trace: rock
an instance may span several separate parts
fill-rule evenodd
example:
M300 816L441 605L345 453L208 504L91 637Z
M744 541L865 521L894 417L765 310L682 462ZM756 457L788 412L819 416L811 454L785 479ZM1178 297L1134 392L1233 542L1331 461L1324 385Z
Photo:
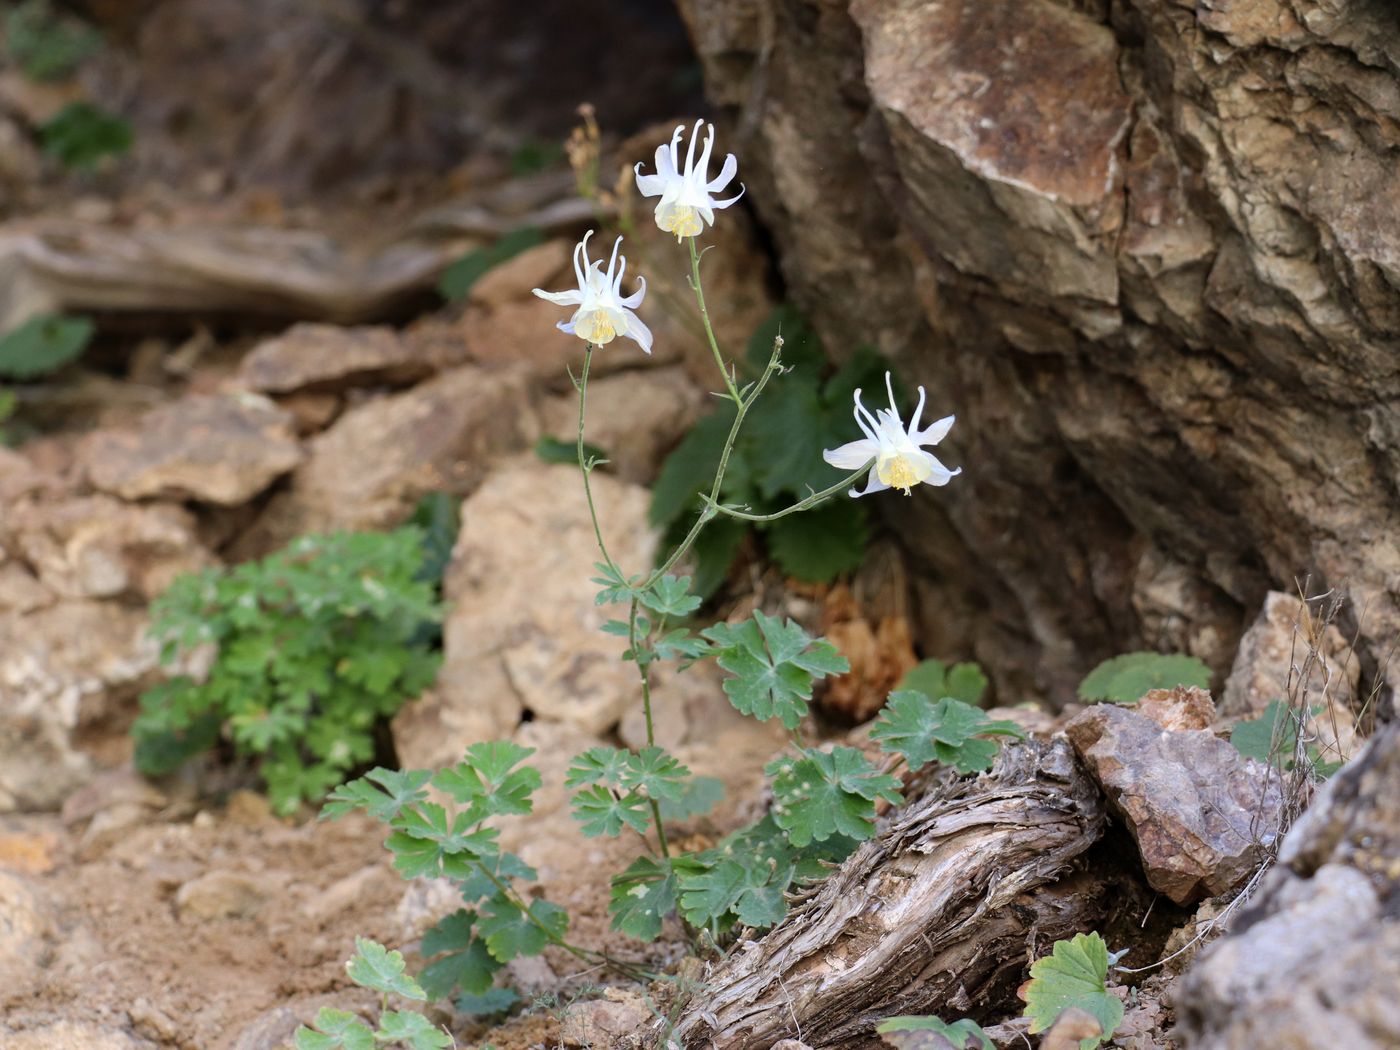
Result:
M367 401L344 412L334 424L309 442L307 459L293 474L287 490L274 496L257 522L232 548L241 559L277 550L298 535L344 529L359 530L392 528L405 522L419 497L432 490L466 491L474 487L500 453L521 449L531 441L536 426L528 389L521 373L465 367L454 369L399 394Z
M500 469L463 503L461 529L443 585L450 611L444 624L444 662L436 690L443 704L465 711L498 709L503 679L490 665L500 667L515 701L540 719L562 721L594 734L611 729L639 696L635 667L620 660L626 641L600 632L602 624L618 615L618 607L597 606L594 564L599 556L577 467L545 464L531 457ZM591 481L602 533L614 560L632 573L650 567L656 539L645 520L650 495L643 488L595 473ZM459 749L474 741L459 740Z
M608 460L607 472L634 483L645 484L652 482L666 454L678 443L705 408L705 394L680 366L671 366L653 369L626 371L588 382L585 440L603 449ZM544 434L572 444L577 435L578 396L571 392L548 399L542 410Z
M0 870L0 978L9 989L13 986L25 987L30 983L41 966L54 930L54 921L50 906L35 884L17 874Z
M528 249L491 268L472 285L469 294L469 301L487 306L497 306L513 301L523 301L529 298L536 286L554 290L553 278L568 270L576 242L554 239Z
M1399 376L1394 369L1400 313L1400 184L1393 178L1400 117L1393 66L1400 36L1390 5L1321 3L1031 0L865 0L819 5L759 0L681 0L719 121L718 149L736 152L751 203L772 236L788 292L838 359L864 343L885 351L908 382L928 384L932 410L957 413L945 460L977 465L947 488L871 504L915 555L923 649L967 653L989 670L999 695L1067 700L1097 659L1144 647L1193 652L1225 672L1240 627L1263 593L1308 575L1347 598L1363 666L1384 667L1390 686L1400 685L1400 662L1385 659L1400 629Z
M469 349L473 360L484 366L524 368L531 377L564 387L568 385L567 370L571 368L577 373L584 351L584 344L575 336L558 330L555 324L570 317L566 309L532 296L526 300L502 303L491 307L469 303L456 327ZM674 363L680 359L680 346L655 344L650 357L632 340L619 339L595 353L590 375L601 376L620 370Z
M113 699L135 693L157 665L157 647L146 637L147 617L143 610L111 602L67 601L19 615L0 612L0 811L57 809L69 794L90 776L90 760L74 746L70 735L79 724L104 718Z
M103 494L59 500L26 500L8 508L4 526L10 546L34 570L45 589L67 598L94 598L130 595L149 600L159 594L179 575L207 567L215 560L199 542L193 517L178 506L130 505Z
M1173 688L1149 690L1133 708L1135 712L1149 719L1165 730L1205 730L1211 727L1215 719L1216 709L1209 692L1198 687L1188 686L1178 686Z
M1067 724L1064 731L1108 799L1111 812L1123 821L1138 846L1148 883L1180 905L1231 890L1255 870L1276 836L1282 803L1278 779L1263 765L1242 757L1232 745L1203 730L1165 731L1148 718L1120 706L1103 704L1090 707Z
M149 412L134 431L99 431L86 440L81 453L93 486L126 499L175 498L227 505L245 503L303 460L291 416L265 398L251 394L232 395L191 395Z
M1359 663L1338 627L1332 624L1323 627L1307 604L1295 596L1275 591L1269 593L1254 624L1245 632L1224 690L1220 712L1222 716L1256 716L1274 700L1287 701L1291 693L1305 691L1315 703L1329 702L1340 709L1349 709L1358 695ZM1299 679L1310 647L1310 638L1315 638L1316 659L1311 664L1306 684Z
M83 1022L61 1021L46 1026L10 1033L0 1032L0 1050L150 1050L154 1044L136 1038L125 1031Z
M327 393L358 385L404 385L416 382L446 368L466 362L465 345L436 340L426 354L424 346L385 326L346 327L307 323L294 325L281 335L258 344L243 360L237 377L248 389L275 395L303 391Z
M1400 725L1382 728L1351 763L1329 781L1284 839L1277 862L1225 936L1206 948L1173 988L1179 1030L1193 1050L1249 1050L1256 1047L1346 1047L1350 1050L1380 1050L1400 1044L1400 918L1393 904L1400 898L1400 779Z
M296 1013L284 1006L278 1006L261 1014L241 1030L230 1045L229 1050L289 1050L293 1045L293 1035L301 1022Z
M215 869L181 886L175 896L176 907L183 921L210 921L232 918L248 919L256 916L268 899L267 891L252 876L238 872Z
M565 1010L561 1031L561 1041L568 1046L609 1049L641 1047L656 1018L653 1008L640 993L627 989L604 989L604 998L574 1003Z
M51 831L38 830L34 831L0 832L0 868L28 875L40 875L50 873L57 864L55 853L60 849L60 838Z
M4 551L0 548L0 612L23 613L52 604L57 597L36 578L30 570L5 556Z

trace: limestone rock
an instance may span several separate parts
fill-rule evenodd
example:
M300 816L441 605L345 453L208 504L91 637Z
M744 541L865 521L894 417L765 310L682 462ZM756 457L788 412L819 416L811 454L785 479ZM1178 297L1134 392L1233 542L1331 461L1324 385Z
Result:
M9 533L11 546L37 574L39 582L49 591L66 598L118 597L129 593L149 600L162 592L177 575L207 567L214 559L199 543L193 517L181 508L167 505L131 505L102 494L54 501L26 500L9 508L2 531Z
M61 1021L41 1027L9 1033L0 1030L0 1050L150 1050L154 1045L143 1039L138 1040L126 1031L78 1021Z
M531 297L533 288L540 287L555 291L551 280L568 269L575 242L553 239L528 249L491 268L472 285L468 296L471 302L489 306L496 306L513 301L522 301ZM596 250L596 241L590 244Z
M626 989L606 989L603 998L574 1003L565 1012L559 1036L565 1046L613 1050L643 1046L655 1011L640 993Z
M223 505L237 505L250 499L301 462L302 454L290 415L262 397L250 394L232 395L192 395L150 411L133 431L100 431L86 440L81 454L95 487L126 499L166 498L187 499Z
M1278 778L1265 767L1240 755L1231 744L1204 730L1164 730L1148 718L1116 705L1101 704L1088 708L1065 726L1065 733L1109 801L1110 809L1126 826L1138 846L1148 883L1180 905L1228 891L1252 873L1276 836L1281 804Z
M147 618L144 611L113 602L66 601L20 615L0 612L0 811L57 809L69 793L86 781L91 767L87 756L73 747L71 735L80 722L102 717L113 697L135 693L157 664L157 648L146 636Z
M1400 627L1400 505L1394 497L1400 470L1400 280L1400 192L1392 158L1400 145L1399 30L1389 5L1276 0L1188 5L1174 0L1081 3L1060 0L854 0L813 5L754 0L681 0L720 121L720 147L737 153L749 198L773 237L788 291L838 358L864 342L889 354L907 382L928 384L932 411L957 413L946 460L977 465L947 488L874 504L915 555L927 647L967 653L988 669L1003 696L1047 695L1062 704L1098 659L1148 646L1190 651L1225 672L1241 625L1265 592L1306 576L1347 596L1363 657L1400 683L1400 663L1384 659ZM1172 574L1171 588L1133 586L1147 550Z
M1135 712L1151 720L1164 730L1205 730L1210 728L1215 720L1216 708L1210 695L1206 690L1192 686L1177 686L1172 688L1149 690L1133 708Z
M16 874L0 871L0 974L7 982L27 980L38 967L45 940L53 933L53 917L48 903L33 882Z
M500 670L517 702L540 719L565 721L593 734L611 729L639 695L635 667L620 660L625 640L600 633L601 626L619 610L595 605L594 563L600 560L578 469L568 465L544 465L531 456L493 473L463 505L461 530L443 586L450 610L444 625L444 662L436 690L444 703L463 712L496 709L503 684ZM633 572L650 566L656 538L646 522L647 490L595 473L591 481L602 531L613 559Z
M1400 890L1400 765L1400 726L1391 725L1378 732L1356 759L1330 780L1285 838L1277 862L1226 936L1203 950L1193 966L1176 982L1174 996L1179 1028L1193 1050L1235 1050L1271 1046L1343 1046L1353 1050L1380 1050L1400 1044L1400 921L1394 905Z
M293 473L288 490L276 494L261 517L233 549L238 557L267 554L299 535L343 529L382 529L402 525L419 497L430 490L467 491L475 485L498 455L522 448L530 442L536 425L525 378L515 371L491 371L469 366L453 369L399 394L367 401L345 412L331 427L308 442L308 459Z
M704 392L681 367L672 366L646 370L632 370L589 381L585 440L603 449L608 459L608 471L627 481L644 484L653 481L663 459L706 409ZM577 436L578 400L573 391L551 398L543 407L543 431L547 435L571 443Z
M386 326L345 327L304 322L293 326L281 335L258 344L243 360L237 377L248 389L278 395L302 391L325 392L356 385L379 384L402 385L419 381L446 367L466 362L465 344L438 340L426 345L408 338Z
M1298 596L1270 591L1254 624L1245 632L1224 690L1220 713L1224 716L1255 716L1275 700L1287 701L1291 692L1306 693L1313 704L1327 703L1348 710L1357 697L1360 674L1359 663L1342 633L1334 624L1322 628L1315 623L1315 615ZM1300 680L1311 644L1319 655L1310 668L1307 682Z
M256 915L268 899L268 893L253 876L233 871L214 870L182 885L176 893L175 905L183 921L208 921L232 918L250 918Z

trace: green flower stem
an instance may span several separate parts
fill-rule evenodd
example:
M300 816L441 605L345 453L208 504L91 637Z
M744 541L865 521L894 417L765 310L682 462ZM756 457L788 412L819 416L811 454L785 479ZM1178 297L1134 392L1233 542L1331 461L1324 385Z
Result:
M585 358L580 378L576 384L579 395L579 410L576 455L583 477L585 493L596 541L605 563L621 576L620 571L611 557L604 542L594 500L591 490L590 476L595 463L585 455L584 433L586 410L586 389L594 345L587 343L585 353Z
M718 345L706 305L700 275L700 255L696 247L696 237L687 238L691 262L691 285L695 295L710 348L726 385L730 397L738 406L743 407L743 400L726 365Z
M715 513L750 522L768 522L809 509L831 497L837 495L860 479L870 467L870 462L827 489L812 494L795 504L780 511L764 515L752 514L737 508L718 504L712 497L704 498L708 509Z

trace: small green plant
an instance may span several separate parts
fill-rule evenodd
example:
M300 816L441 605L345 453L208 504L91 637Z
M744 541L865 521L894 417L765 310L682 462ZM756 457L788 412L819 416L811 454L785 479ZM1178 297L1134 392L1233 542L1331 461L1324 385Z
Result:
M323 1007L316 1016L315 1029L300 1025L294 1033L295 1050L373 1050L378 1047L403 1046L411 1050L442 1050L455 1044L450 1033L436 1026L415 1009L388 1010L389 996L420 1002L428 998L423 987L405 972L406 965L402 955L368 939L357 937L355 954L346 966L347 974L357 986L381 993L381 1008L377 1026L371 1027L354 1013Z
M69 76L102 48L102 38L94 28L72 17L56 11L51 0L23 0L8 11L4 18L5 49L8 57L18 65L25 76L38 81L60 80Z
M257 756L275 810L291 813L302 800L319 800L350 771L375 757L375 727L434 680L439 660L423 627L439 624L442 615L432 582L423 578L426 539L422 530L410 527L393 532L304 537L263 561L180 577L153 605L153 634L162 644L162 659L168 666L208 645L218 652L204 679L181 673L145 692L134 728L137 766L150 774L166 774L225 735L239 754Z
M1198 659L1182 654L1165 655L1153 652L1134 652L1109 659L1098 665L1082 682L1078 691L1079 697L1087 702L1104 700L1127 705L1136 704L1148 691L1185 685L1208 689L1211 677L1210 669Z
M531 248L543 243L543 236L539 230L532 227L523 227L505 234L489 246L472 250L446 268L440 276L437 288L439 293L448 301L458 301L466 298L477 281L492 269Z
M888 1018L875 1028L883 1041L898 1050L991 1050L995 1050L994 1044L979 1025L970 1019L961 1019L950 1023L931 1016L900 1016Z
M965 775L983 771L991 767L997 752L996 742L982 738L989 736L1024 737L1023 733L1013 721L989 719L982 710L960 700L946 696L935 702L916 690L903 690L891 694L871 733L872 739L878 740L885 751L901 753L911 770L917 770L934 760Z
M1291 707L1276 699L1272 701L1257 718L1238 722L1231 731L1231 742L1243 756L1253 758L1286 772L1292 772L1297 765L1299 734L1305 727L1304 722ZM1341 761L1325 759L1317 745L1307 741L1303 751L1307 763L1319 779L1327 779L1344 765ZM1323 712L1324 707L1318 706L1309 711L1312 718Z
M897 689L921 692L927 697L955 699L972 706L981 706L989 683L984 673L978 664L971 662L959 663L949 666L936 659L926 659L910 669L899 682Z
M1026 990L1025 1016L1031 1018L1030 1032L1034 1034L1047 1031L1065 1009L1076 1008L1085 1011L1097 1019L1101 1027L1101 1036L1080 1040L1080 1050L1089 1050L1110 1038L1123 1019L1123 1003L1107 989L1108 968L1121 953L1111 955L1102 937L1097 932L1056 942L1050 955L1035 962L1030 969L1031 979Z
M50 314L43 314L32 317L0 338L0 379L29 380L53 373L80 356L89 344L95 332L94 322L85 317Z
M66 168L83 171L94 169L105 157L124 154L131 148L133 137L130 124L122 118L86 101L73 101L39 127L39 137L43 152L54 158Z
M848 432L852 397L857 388L883 385L884 364L874 352L861 349L846 365L830 374L820 343L799 315L789 308L779 308L751 337L744 363L751 375L761 375L774 339L782 332L784 383L748 411L745 429L731 445L720 495L726 501L765 516L828 485L831 468L823 461L822 446L838 441ZM803 581L826 582L860 565L869 535L868 518L859 502L842 500L826 502L806 513L755 523L733 518L718 519L707 531L707 541L694 546L696 593L706 597L718 588L748 535L757 527L768 553L787 575ZM679 542L688 527L688 516L698 508L715 474L735 417L735 405L726 402L696 423L664 462L653 490L650 518L654 525L668 530L668 542Z

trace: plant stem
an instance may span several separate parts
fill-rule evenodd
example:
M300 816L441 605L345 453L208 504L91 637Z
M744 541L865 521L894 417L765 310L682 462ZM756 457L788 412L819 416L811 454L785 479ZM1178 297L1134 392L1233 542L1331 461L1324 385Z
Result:
M871 467L868 463L827 489L812 494L795 504L782 510L766 515L752 514L736 508L718 504L712 498L706 499L707 506L716 513L751 522L769 522L808 509L837 494L858 480Z
M580 378L577 385L579 396L579 410L576 455L583 477L585 493L596 541L604 561L620 577L620 570L612 559L605 545L591 489L590 476L593 464L585 455L584 433L586 409L586 389L594 346L586 343L585 358Z
M726 365L718 345L706 305L700 275L700 256L696 246L696 237L687 237L691 261L691 283L697 302L710 348L726 385L730 397L737 405L742 407L743 401Z

